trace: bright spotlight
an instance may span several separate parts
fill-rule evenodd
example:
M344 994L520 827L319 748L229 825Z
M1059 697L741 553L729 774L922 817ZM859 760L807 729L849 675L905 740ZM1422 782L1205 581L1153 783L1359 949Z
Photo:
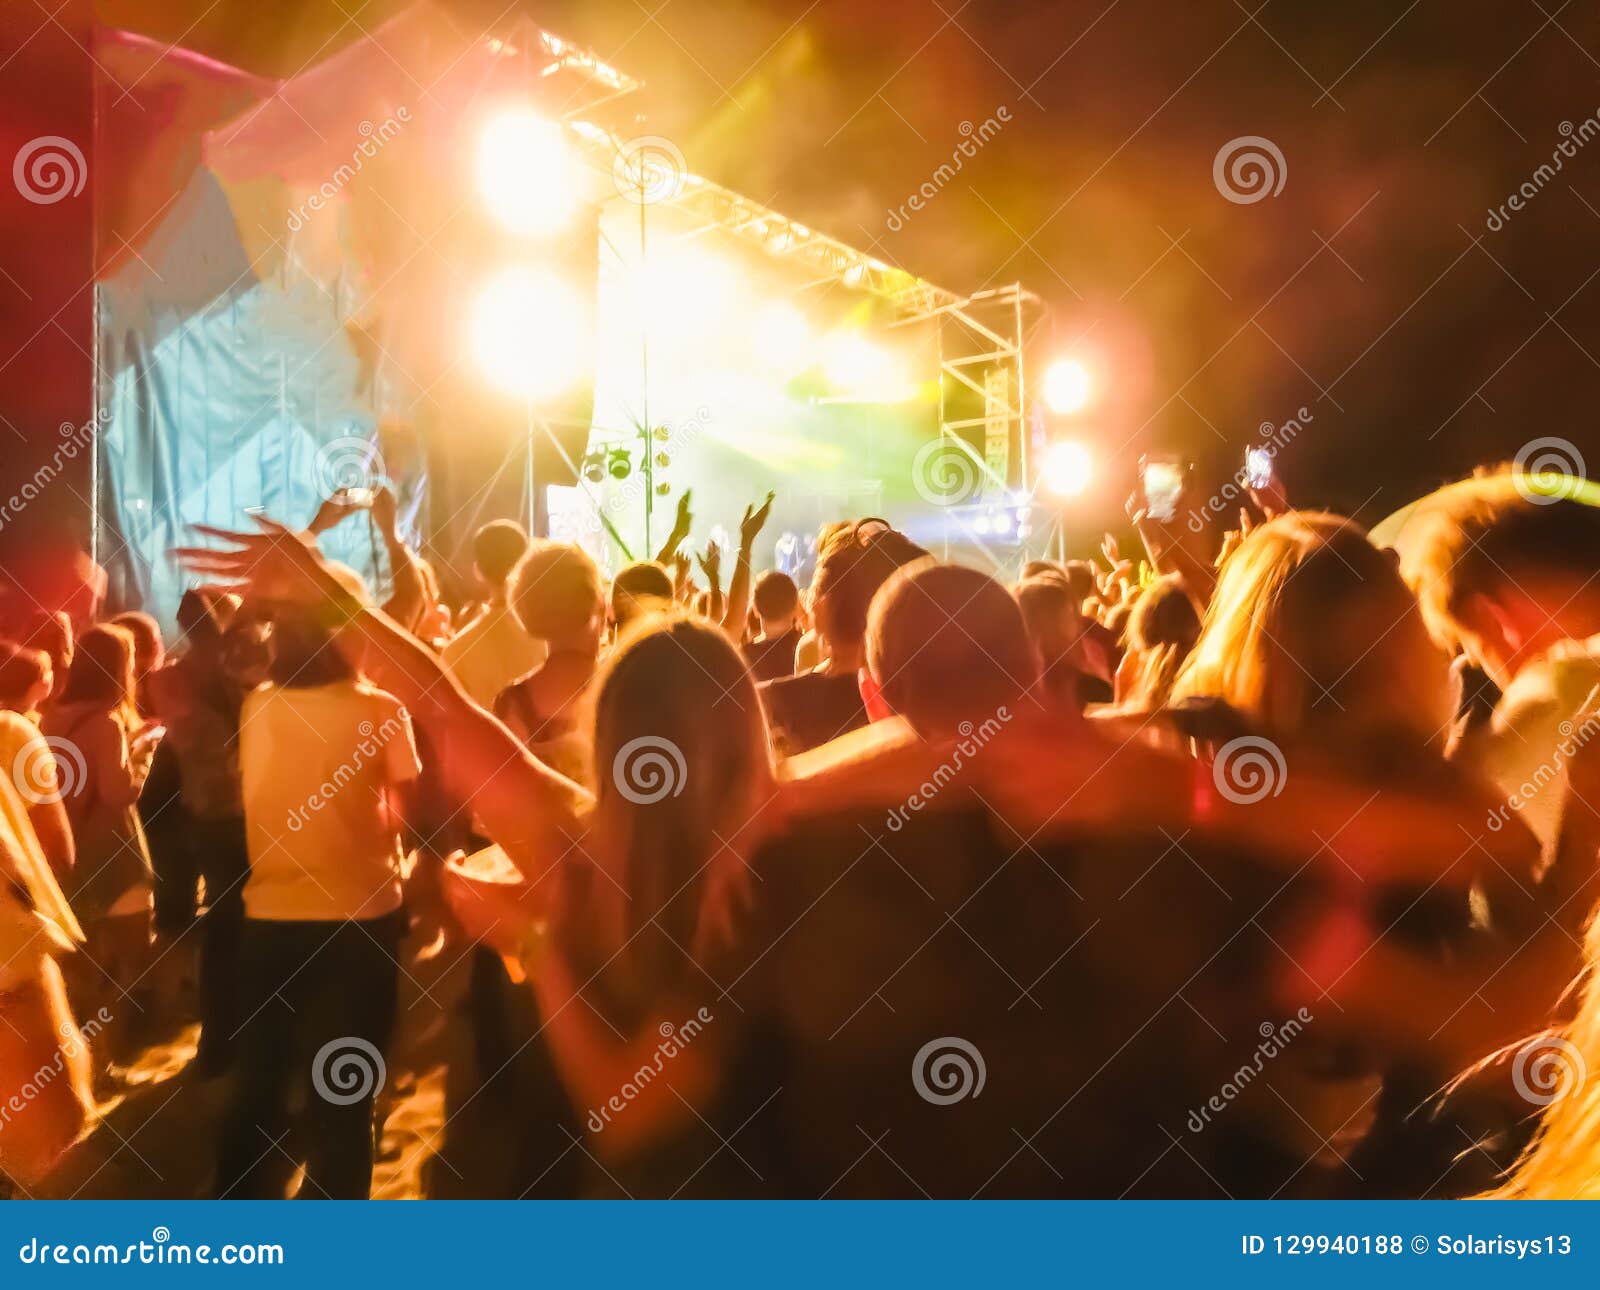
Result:
M563 226L574 211L579 195L579 178L562 126L521 107L492 118L481 133L478 154L478 181L485 201L496 218L515 231L524 234L546 234Z
M1060 359L1050 364L1044 375L1044 398L1050 410L1058 414L1067 414L1079 411L1088 404L1092 391L1092 383L1088 368L1076 359Z
M1077 496L1086 490L1093 478L1093 462L1088 450L1083 444L1075 441L1059 441L1050 445L1044 455L1041 474L1045 487L1052 493L1061 497Z
M472 350L480 366L495 386L530 399L546 398L562 392L583 373L589 332L586 304L574 289L553 274L522 265L503 271L480 292L474 307L471 325Z

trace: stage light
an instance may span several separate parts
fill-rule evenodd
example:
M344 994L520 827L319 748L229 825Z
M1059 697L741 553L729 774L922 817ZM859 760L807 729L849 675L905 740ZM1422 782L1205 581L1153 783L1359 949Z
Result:
M793 306L783 302L774 302L762 308L753 322L753 348L759 363L771 370L788 373L808 367L811 344L810 328L803 314Z
M1086 447L1077 441L1057 441L1049 446L1044 455L1041 474L1044 485L1052 493L1061 497L1069 497L1081 494L1086 490L1093 477L1093 461Z
M1069 414L1080 410L1087 405L1092 394L1092 380L1086 366L1076 359L1060 359L1050 364L1044 375L1044 398L1049 409L1058 414Z
M491 381L504 390L531 399L548 398L563 391L584 372L587 329L586 306L574 290L554 275L522 265L501 272L480 292L472 315L472 348L478 362Z
M990 516L986 513L981 513L975 517L972 527L975 533L981 536L986 536L990 533L992 526Z
M632 464L631 455L627 449L618 448L610 451L607 461L607 471L612 479L619 481L626 480L632 472Z
M480 137L478 155L478 181L484 199L494 216L514 231L525 234L545 234L562 227L572 215L579 197L580 178L568 147L563 127L525 108L515 108L489 120Z
M995 514L993 522L994 531L1001 536L1009 535L1013 527L1013 521L1009 512L1001 511Z
M603 482L605 471L604 457L598 453L590 453L584 457L581 467L581 473L586 481L596 484Z

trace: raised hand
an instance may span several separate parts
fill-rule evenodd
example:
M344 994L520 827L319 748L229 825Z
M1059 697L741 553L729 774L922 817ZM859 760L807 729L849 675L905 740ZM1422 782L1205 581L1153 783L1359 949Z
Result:
M187 569L221 582L250 589L264 598L297 601L310 604L345 600L349 593L334 575L311 535L300 533L266 517L256 517L260 532L239 532L203 525L195 527L198 533L231 544L230 548L184 547L172 552Z
M775 497L775 492L769 491L759 509L747 506L740 527L741 545L746 549L750 548L768 520Z
M713 541L709 541L703 554L696 557L697 562L714 590L719 583L721 554L719 546Z

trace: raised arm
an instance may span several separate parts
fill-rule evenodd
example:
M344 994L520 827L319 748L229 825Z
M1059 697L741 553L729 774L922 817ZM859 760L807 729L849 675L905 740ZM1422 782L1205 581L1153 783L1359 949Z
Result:
M724 631L733 637L736 643L743 638L750 601L751 579L751 558L754 542L767 522L775 496L770 490L763 504L758 508L747 506L740 528L740 542L733 574L729 586L726 605L721 620Z
M246 535L204 528L203 532L233 544L232 550L185 549L176 553L190 569L249 583L268 596L319 604L336 630L338 646L361 664L374 681L392 693L431 734L449 783L476 813L484 827L531 879L539 877L565 846L591 802L588 792L531 756L504 725L469 699L426 648L384 613L353 598L331 574L311 540L271 521L261 521L264 533Z

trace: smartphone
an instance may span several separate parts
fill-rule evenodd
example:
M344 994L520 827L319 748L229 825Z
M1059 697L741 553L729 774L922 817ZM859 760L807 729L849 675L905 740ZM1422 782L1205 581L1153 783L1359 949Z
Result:
M1141 483L1145 515L1151 519L1163 523L1168 523L1175 519L1178 505L1187 480L1188 470L1186 463L1177 458L1159 458L1141 457Z
M351 487L338 490L335 496L344 504L351 507L362 508L370 507L373 503L375 495L375 489L368 487Z
M1273 464L1272 455L1267 449L1260 447L1251 447L1246 449L1244 457L1244 469L1245 479L1250 489L1263 490L1271 485L1273 478Z

